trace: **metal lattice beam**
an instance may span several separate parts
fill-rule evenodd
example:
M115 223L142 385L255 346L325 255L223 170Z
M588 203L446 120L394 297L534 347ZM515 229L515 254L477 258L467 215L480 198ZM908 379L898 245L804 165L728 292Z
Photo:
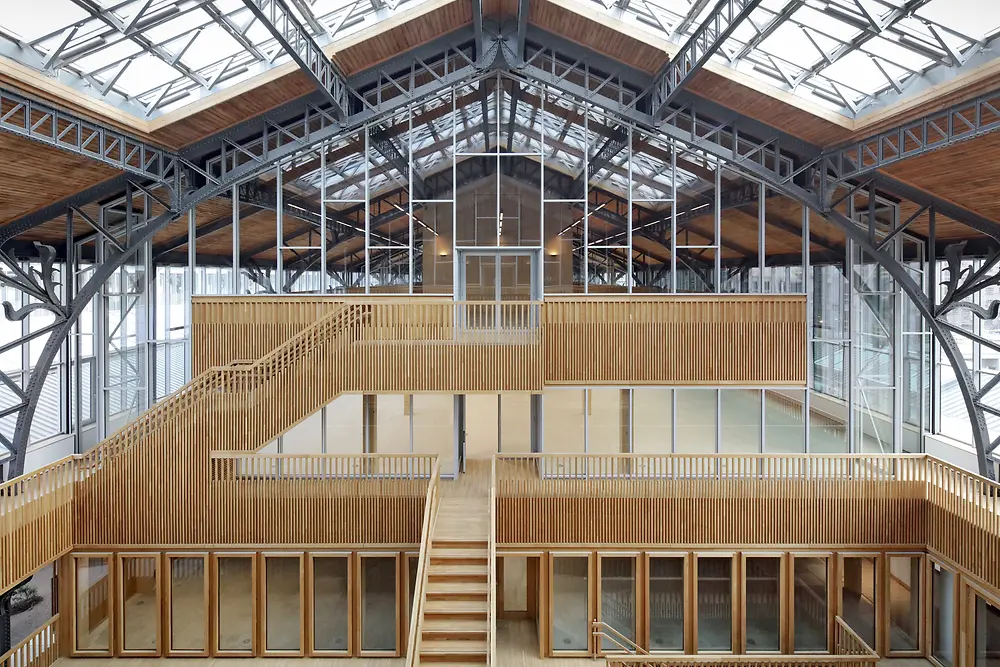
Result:
M653 117L661 121L667 109L676 96L718 50L738 26L763 0L720 0L687 41L659 72L654 82L652 97Z
M346 78L339 69L325 54L310 33L291 12L284 0L242 0L259 21L264 25L281 46L323 93L333 108L335 117L339 120L348 116L350 89Z
M98 161L115 168L172 187L179 185L182 169L187 165L178 155L118 130L98 124L52 106L29 98L0 86L0 129L57 148Z
M1000 89L969 101L954 105L942 111L927 114L915 120L905 122L861 140L852 142L824 152L820 159L828 165L828 172L839 181L855 178L906 159L944 148L997 131L1000 127Z

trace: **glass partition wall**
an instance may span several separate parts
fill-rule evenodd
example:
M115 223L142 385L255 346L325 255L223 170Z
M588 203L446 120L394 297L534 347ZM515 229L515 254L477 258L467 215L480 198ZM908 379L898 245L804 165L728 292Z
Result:
M873 650L884 656L921 656L926 649L944 667L952 666L957 632L957 589L950 571L933 566L926 555L902 552L844 553L821 551L707 551L639 552L600 550L591 552L554 550L548 554L549 580L541 584L542 607L547 607L547 631L539 630L543 656L602 655L624 651L647 651L654 654L797 654L807 661L809 655L834 653L843 623Z

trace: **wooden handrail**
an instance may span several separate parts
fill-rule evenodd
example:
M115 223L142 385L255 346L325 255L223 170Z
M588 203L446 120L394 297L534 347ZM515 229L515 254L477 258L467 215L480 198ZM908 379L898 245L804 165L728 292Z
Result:
M866 659L878 661L879 657L875 651L851 628L841 616L835 616L835 639L834 654L839 655L860 656Z
M423 619L424 599L426 594L429 566L431 541L436 523L440 481L440 462L435 455L432 477L428 486L421 535L420 548L409 628L406 658L406 667L415 667L419 662L419 654Z
M635 642L624 635L608 623L602 621L594 620L591 625L592 634L598 641L596 649L600 652L600 639L605 638L613 642L620 648L627 653L633 655L648 655L649 653ZM613 635L606 632L609 629Z
M7 667L50 667L60 656L59 638L60 632L59 624L60 615L57 613L41 626L0 657L0 665Z
M876 663L881 659L847 624L840 616L836 616L835 646L830 654L772 654L768 653L712 655L669 654L643 655L610 655L606 657L607 667L731 667L827 667L865 667Z

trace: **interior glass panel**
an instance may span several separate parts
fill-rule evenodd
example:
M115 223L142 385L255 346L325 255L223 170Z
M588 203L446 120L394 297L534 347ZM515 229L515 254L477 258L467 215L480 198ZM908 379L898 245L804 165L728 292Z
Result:
M208 614L206 607L205 568L205 558L201 556L192 557L170 557L170 649L177 651L201 651L207 649L207 638L206 633Z

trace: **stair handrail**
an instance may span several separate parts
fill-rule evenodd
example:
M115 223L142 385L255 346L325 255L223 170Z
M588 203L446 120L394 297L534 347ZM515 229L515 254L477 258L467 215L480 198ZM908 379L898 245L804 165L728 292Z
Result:
M488 507L490 527L489 542L488 577L488 583L487 587L488 597L487 611L488 617L488 642L487 667L492 667L496 653L496 639L497 597L495 592L496 584L496 548L497 538L496 515L496 457L491 458L490 494Z
M612 642L628 655L649 655L649 652L644 649L635 642L627 637L610 625L602 621L594 620L591 625L593 638L597 639L597 648L600 652L600 639L605 638ZM614 634L608 634L609 631Z
M440 461L436 456L426 495L417 572L410 618L405 667L415 667L418 663L420 642L430 558L430 544L437 518L437 510L440 497Z
M347 304L340 304L321 318L316 323L293 336L266 355L248 365L240 363L232 363L207 369L193 378L187 383L167 397L102 441L95 447L81 455L80 459L84 468L95 466L106 457L115 455L128 447L126 441L131 433L155 427L154 422L163 415L172 415L176 401L195 401L201 395L211 392L213 388L218 386L219 378L228 373L253 373L289 350L295 350L301 340L308 338L334 321L340 320L348 310ZM298 352L305 353L311 351L315 346L308 346Z

